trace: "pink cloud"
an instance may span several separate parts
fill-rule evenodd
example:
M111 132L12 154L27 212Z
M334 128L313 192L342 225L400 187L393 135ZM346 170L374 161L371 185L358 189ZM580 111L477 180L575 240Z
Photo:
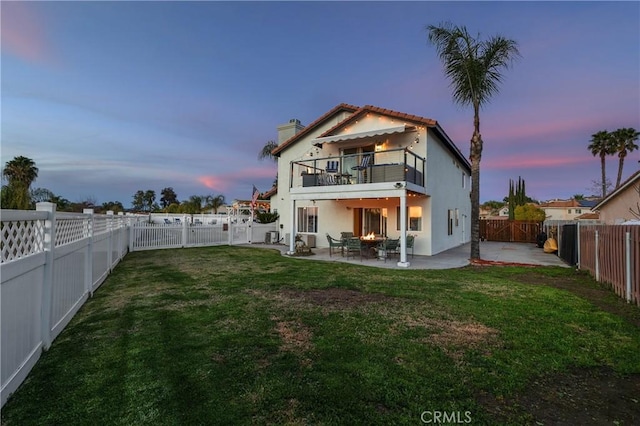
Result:
M1 43L2 49L28 62L39 64L51 62L51 46L46 42L47 38L43 30L44 26L42 21L34 9L32 4L25 2L5 2L2 7Z
M197 181L206 187L213 190L220 190L228 188L227 182L223 179L215 176L198 176Z
M562 157L552 155L536 156L526 155L518 154L520 155L504 156L481 161L482 166L492 170L507 169L525 169L548 168L557 168L575 165L586 164L593 163L593 157L584 155L580 156Z

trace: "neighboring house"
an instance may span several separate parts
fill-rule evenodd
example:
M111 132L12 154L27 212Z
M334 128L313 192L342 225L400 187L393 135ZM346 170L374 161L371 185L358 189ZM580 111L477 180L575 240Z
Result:
M313 236L318 247L329 246L325 234L339 238L342 232L352 232L357 236L372 234L405 239L407 234L416 235L414 254L432 255L468 242L470 238L470 163L435 120L372 106L359 107L341 103L304 128L297 119L279 127L279 146L271 153L278 159L278 184L276 193L271 197L271 208L279 213L281 230L288 238L286 242L294 252L294 235ZM403 245L399 265L410 266Z
M590 212L593 202L582 200L571 199L569 200L555 200L541 203L539 207L545 211L546 220L574 220L581 215L585 213Z
M600 213L600 220L606 224L616 224L635 219L640 219L640 170L634 173L615 190L608 195L592 208Z

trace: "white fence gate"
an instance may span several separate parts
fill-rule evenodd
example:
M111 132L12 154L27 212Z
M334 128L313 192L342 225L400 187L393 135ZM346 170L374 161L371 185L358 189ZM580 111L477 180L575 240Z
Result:
M212 225L190 223L162 225L148 222L148 216L96 215L90 210L82 214L56 213L54 203L38 203L36 211L1 210L0 315L0 406L4 405L9 395L14 392L27 376L39 358L42 350L46 350L92 293L98 288L128 251L235 244L265 241L265 234L276 231L276 224L223 223Z

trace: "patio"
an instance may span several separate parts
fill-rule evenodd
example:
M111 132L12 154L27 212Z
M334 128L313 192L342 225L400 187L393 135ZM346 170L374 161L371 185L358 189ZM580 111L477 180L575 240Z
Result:
M552 266L569 267L560 258L553 254L548 254L534 244L519 243L489 242L485 241L480 243L481 258L485 261L535 265L540 266ZM470 244L468 243L432 256L424 256L416 255L412 257L408 254L407 259L410 263L409 269L449 269L463 267L469 265ZM300 256L299 259L340 262L390 269L408 269L404 267L398 267L396 258L385 261L372 257L363 259L343 256L336 252L330 257L329 248L312 248L313 256ZM261 246L278 249L285 257L289 246L280 245L252 244L251 246Z

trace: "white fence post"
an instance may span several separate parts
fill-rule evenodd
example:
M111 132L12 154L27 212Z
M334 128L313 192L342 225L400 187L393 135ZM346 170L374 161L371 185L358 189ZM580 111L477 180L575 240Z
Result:
M182 222L182 247L187 247L188 243L188 226L186 218L186 216Z
M108 238L108 242L107 263L109 272L113 271L112 270L113 258L114 230L113 232L114 226L113 227L114 215L114 211L107 211L107 220L106 222L107 226Z
M625 264L626 286L626 300L629 304L632 298L631 295L631 235L628 230L625 234Z
M36 203L36 211L46 211L48 217L45 223L44 243L45 259L43 278L42 298L41 307L41 328L43 347L46 351L51 345L51 319L52 297L53 276L55 240L56 236L56 220L55 216L56 208L56 204L47 202Z
M86 251L85 264L85 288L87 293L91 296L93 296L93 225L93 215L94 209L83 209L83 214L89 215L85 219L85 231L88 242Z

